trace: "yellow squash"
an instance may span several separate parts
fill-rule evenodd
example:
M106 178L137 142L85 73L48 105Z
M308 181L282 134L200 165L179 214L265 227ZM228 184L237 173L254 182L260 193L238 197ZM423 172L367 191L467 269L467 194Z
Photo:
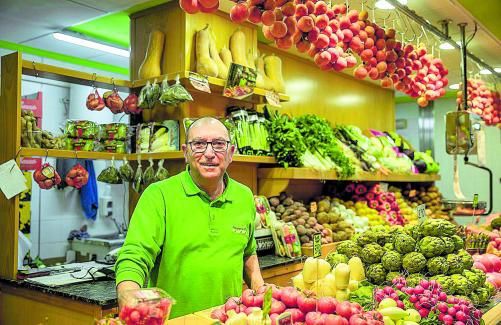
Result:
M230 39L230 49L234 63L239 64L244 66L248 66L246 55L246 38L244 32L239 29L237 29L232 35Z
M154 30L150 32L148 46L146 54L144 59L142 63L139 68L138 74L140 79L146 79L154 77L161 75L161 61L163 52L165 37L164 33L158 30Z
M196 33L196 72L203 75L213 77L218 77L218 67L216 63L210 56L210 34L208 30L208 25L203 29Z

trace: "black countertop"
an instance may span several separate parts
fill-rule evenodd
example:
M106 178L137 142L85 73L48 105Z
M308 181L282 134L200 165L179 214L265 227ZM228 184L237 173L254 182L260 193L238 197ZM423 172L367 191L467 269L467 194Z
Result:
M115 281L107 279L89 282L73 284L57 287L48 287L20 280L14 280L0 279L1 283L34 290L44 293L63 297L101 306L104 309L115 307L117 304L117 299L115 285ZM273 255L268 255L264 256L259 256L258 259L262 270L303 261L304 257L289 258L285 257L280 257Z

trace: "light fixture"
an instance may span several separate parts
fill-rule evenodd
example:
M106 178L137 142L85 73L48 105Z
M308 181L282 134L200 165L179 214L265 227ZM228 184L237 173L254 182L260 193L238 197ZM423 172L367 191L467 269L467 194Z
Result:
M457 82L456 84L451 84L449 87L450 89L457 90L461 87L460 86Z
M479 73L483 75L489 75L493 73L489 70L487 69L481 69Z
M394 6L384 0L378 0L375 5L377 9L389 10L394 9ZM403 5L407 5L407 0L396 0Z
M126 50L92 41L62 33L57 32L52 34L55 39L90 48L117 55L128 58L130 55L129 51Z
M440 44L439 47L442 50L452 50L456 48L449 42L444 42Z
M496 68L494 69L496 73L501 73L501 68Z

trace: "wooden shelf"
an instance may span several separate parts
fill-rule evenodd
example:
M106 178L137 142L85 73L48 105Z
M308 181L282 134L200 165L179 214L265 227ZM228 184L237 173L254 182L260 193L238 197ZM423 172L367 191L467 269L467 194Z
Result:
M412 175L403 175L391 174L389 175L375 174L364 172L349 178L340 178L335 171L331 171L323 172L308 168L258 168L258 179L277 179L288 180L292 179L299 180L345 180L368 181L400 182L431 182L440 180L440 176L438 175L416 174Z
M102 160L110 160L114 158L117 160L123 159L124 155L129 160L137 160L139 155L141 160L147 160L151 158L155 160L163 159L168 160L180 160L184 159L183 151L175 151L155 153L146 153L136 154L138 153L125 154L102 152L76 151L66 150L47 149L34 148L21 148L19 155L22 157L31 157L35 156L42 157L65 158L91 159ZM262 164L276 164L274 157L260 156L234 155L233 161L236 162Z
M120 90L128 93L131 86L131 82L127 80L115 79L111 77L106 77L74 70L59 67L30 61L24 60L22 62L22 73L25 75L29 75L42 78L90 86L93 84L97 87L100 88L112 89L114 85Z
M179 75L181 84L190 91L200 91L193 87L189 81L189 71L185 71L178 73L166 74L159 76L147 79L140 80L136 80L131 82L131 88L136 88L143 87L148 81L152 82L156 79L158 83L161 83L166 77L171 84L175 79L177 75ZM223 91L226 81L223 79L211 77L208 77L208 80L212 94L214 94L222 96ZM266 94L267 90L259 88L254 88L254 94L242 100L248 102L259 103L264 102L264 98ZM280 102L286 102L290 100L290 97L284 94L279 94Z

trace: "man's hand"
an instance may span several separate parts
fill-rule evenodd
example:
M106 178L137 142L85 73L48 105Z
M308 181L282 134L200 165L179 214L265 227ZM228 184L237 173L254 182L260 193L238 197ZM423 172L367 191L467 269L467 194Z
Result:
M253 290L258 290L264 283L264 281L261 274L258 260L257 255L250 255L244 259L244 280L247 286Z
M119 308L120 311L125 302L123 298L123 296L124 292L129 290L140 289L141 287L136 282L132 281L123 281L118 284L117 289L117 297Z

